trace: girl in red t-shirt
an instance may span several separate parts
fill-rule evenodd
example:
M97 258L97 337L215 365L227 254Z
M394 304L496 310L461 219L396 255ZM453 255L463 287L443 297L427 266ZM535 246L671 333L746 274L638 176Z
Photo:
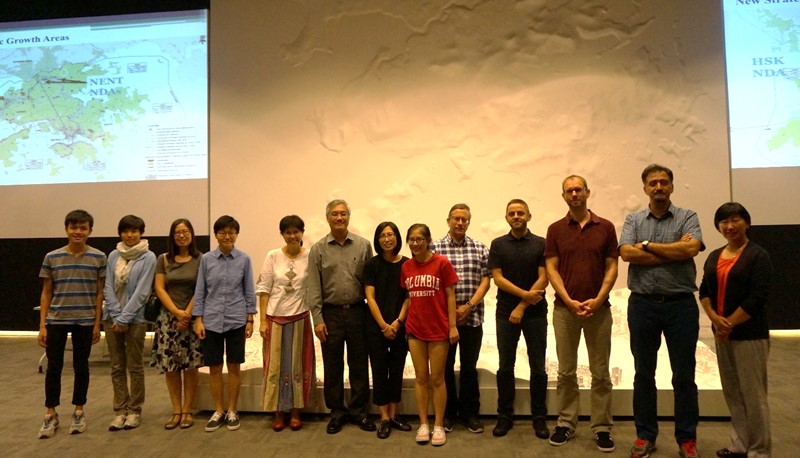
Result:
M425 443L430 440L433 445L444 445L446 438L443 423L447 394L444 379L446 360L450 344L458 341L458 332L456 326L456 308L454 286L458 281L458 276L447 258L433 253L428 249L432 241L430 230L426 224L414 224L407 231L407 240L414 258L403 264L401 272L401 285L407 290L408 298L404 306L407 310L406 330L416 378L415 393L420 422L416 437L416 442ZM433 399L435 419L432 438L428 422L428 389L429 379L433 389Z

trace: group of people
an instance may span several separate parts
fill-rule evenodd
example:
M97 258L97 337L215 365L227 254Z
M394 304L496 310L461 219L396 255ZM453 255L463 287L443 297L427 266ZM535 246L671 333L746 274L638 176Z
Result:
M628 327L635 368L633 410L637 438L630 451L631 458L646 458L655 450L658 431L655 371L663 334L669 351L675 402L675 437L681 457L697 457L696 432L699 413L695 375L695 351L699 331L695 258L705 248L696 212L672 204L673 174L668 167L652 163L640 175L650 205L626 216L619 241L613 224L587 208L591 191L585 178L573 174L563 180L561 194L568 208L566 216L550 224L545 239L527 229L532 216L526 201L512 198L504 212L510 231L487 246L467 235L472 215L467 204L454 204L447 215L448 234L434 242L427 224L412 224L405 234L412 258L401 255L402 233L393 221L378 224L372 243L348 230L351 212L345 200L332 200L325 209L330 232L308 249L303 246L304 221L296 215L285 216L278 225L285 245L268 253L255 285L249 256L234 247L240 224L226 215L213 224L218 248L201 256L194 244L194 232L188 220L176 220L170 228L169 251L156 259L143 239L144 221L130 214L119 222L120 243L108 258L85 243L92 230L92 217L82 210L69 213L65 222L69 245L46 255L40 275L43 279L39 343L47 348L46 413L39 437L51 437L56 429L64 346L68 332L73 334L75 381L71 433L87 428L83 412L88 384L88 353L104 328L111 358L115 416L109 430L132 429L139 425L144 394L142 354L145 325L142 307L153 285L164 306L158 320L152 363L165 373L174 413L164 428L190 428L198 366L210 366L210 387L215 409L204 430L239 429L237 406L245 340L252 335L256 313L264 343L263 409L273 413L273 430L302 428L301 410L315 403L314 335L320 340L324 371L324 401L331 414L325 431L335 435L349 422L386 439L393 429L410 432L413 427L398 414L406 355L412 354L418 417L417 442L442 446L457 422L473 433L483 433L477 366L483 336L484 300L492 279L497 287L496 329L499 366L497 371L498 417L492 435L505 436L514 425L515 361L520 334L525 337L530 371L530 406L534 435L558 447L575 437L579 414L578 349L582 334L585 340L591 376L590 428L599 451L614 452L610 359L612 322L609 295L617 279L619 257L629 263ZM750 215L742 205L731 201L718 208L713 223L728 243L707 257L699 290L700 303L712 323L725 399L731 411L731 446L716 452L721 458L770 456L766 363L770 342L765 306L772 275L769 255L749 239ZM547 424L545 356L547 341L548 306L544 291L551 284L555 292L552 320L558 356L557 420L552 432ZM373 401L381 415L377 426L369 416L369 366L373 377ZM344 348L349 368L350 398L344 396ZM224 403L222 363L228 368L228 404ZM457 353L461 364L458 380L454 370ZM434 415L432 427L428 418L431 396Z

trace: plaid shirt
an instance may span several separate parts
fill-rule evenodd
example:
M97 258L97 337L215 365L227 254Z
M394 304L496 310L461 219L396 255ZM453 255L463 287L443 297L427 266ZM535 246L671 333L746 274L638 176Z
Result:
M700 240L702 252L705 248L697 214L693 211L677 207L671 203L668 211L659 218L655 217L648 208L627 215L619 241L619 245L632 245L645 240L660 243L670 243L680 240L683 234L690 233L694 239ZM694 258L681 261L672 261L657 265L629 264L628 279L628 288L633 292L643 294L662 294L669 295L696 292L696 268Z
M455 286L456 304L463 304L470 300L472 296L477 289L483 277L489 277L490 273L488 262L489 251L486 245L467 236L461 244L457 244L448 233L445 237L434 242L430 247L435 253L445 256L454 267L460 280ZM473 327L481 326L484 320L484 304L482 299L476 306L474 311L468 314L465 325Z

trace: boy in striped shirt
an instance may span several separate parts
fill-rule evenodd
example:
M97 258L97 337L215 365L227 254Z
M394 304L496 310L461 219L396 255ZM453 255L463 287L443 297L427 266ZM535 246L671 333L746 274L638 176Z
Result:
M61 379L67 336L72 335L74 382L72 402L75 406L70 429L71 435L86 431L86 421L83 411L87 396L89 380L89 366L88 361L92 345L99 341L105 275L107 259L104 253L87 245L87 240L93 229L93 218L87 211L75 210L67 214L65 221L65 230L68 240L68 245L46 254L39 275L43 284L40 302L40 325L38 339L39 345L45 348L48 361L45 382L45 402L46 412L43 424L39 431L39 438L48 438L54 435L59 423L56 407L60 404Z

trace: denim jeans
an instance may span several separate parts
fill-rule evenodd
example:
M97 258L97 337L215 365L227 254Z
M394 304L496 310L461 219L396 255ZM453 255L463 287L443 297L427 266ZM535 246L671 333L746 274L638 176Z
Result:
M654 302L640 295L630 294L628 310L628 324L630 332L630 342L635 368L633 406L635 424L638 437L652 441L656 440L658 434L657 411L657 390L655 380L657 361L657 354L661 344L662 332L668 348L670 364L673 374L675 437L678 443L695 438L698 421L698 394L695 382L696 351L699 329L699 309L694 296L684 299L661 302Z
M513 324L506 318L497 317L496 324L499 359L499 367L497 373L498 407L498 413L500 417L512 418L514 412L513 408L515 396L515 376L514 372L518 342L521 333L525 338L530 372L530 382L529 386L531 402L531 413L534 418L541 418L546 416L547 412L546 399L547 383L547 375L545 367L545 357L547 342L547 316L525 316L519 324Z
M478 416L480 408L480 398L477 369L476 367L480 352L483 334L483 325L475 327L458 325L459 339L458 343L450 346L445 369L445 381L447 389L447 401L445 416L454 420L460 417L466 421L471 417ZM459 386L456 387L454 368L457 348L460 357Z

